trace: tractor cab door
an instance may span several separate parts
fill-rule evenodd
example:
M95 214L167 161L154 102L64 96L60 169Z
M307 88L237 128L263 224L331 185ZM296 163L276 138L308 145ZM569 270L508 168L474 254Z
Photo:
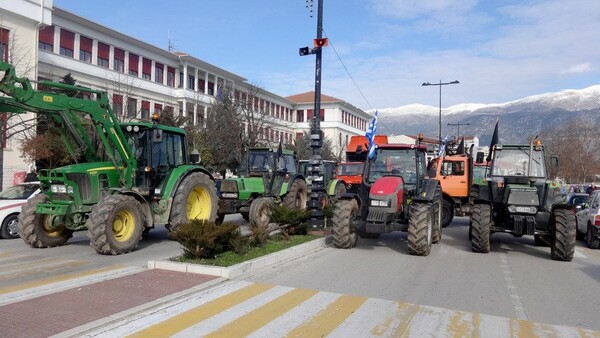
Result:
M464 157L455 158L449 157L444 157L439 170L440 174L438 178L442 186L443 191L454 197L465 197L469 196L469 173L467 159Z

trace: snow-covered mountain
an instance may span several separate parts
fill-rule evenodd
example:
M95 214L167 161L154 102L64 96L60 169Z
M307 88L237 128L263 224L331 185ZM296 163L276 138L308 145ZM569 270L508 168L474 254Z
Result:
M453 105L442 109L442 137L456 135L458 127L446 125L450 123L470 124L460 126L460 134L479 136L482 145L488 143L497 117L500 118L499 133L502 142L522 142L544 130L550 129L575 119L582 119L600 123L600 84L579 90L566 90L554 93L548 93L531 96L511 102L488 104L469 103ZM378 109L381 123L380 132L395 134L415 134L422 132L433 138L437 138L438 130L439 107L417 104L412 104L399 107Z

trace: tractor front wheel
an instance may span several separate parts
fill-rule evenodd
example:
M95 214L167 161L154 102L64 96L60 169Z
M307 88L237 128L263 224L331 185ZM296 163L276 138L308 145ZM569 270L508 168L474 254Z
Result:
M283 205L290 209L294 208L301 209L306 209L307 201L307 194L308 190L307 185L305 181L301 179L295 179L289 188L288 191L283 198Z
M177 189L173 197L173 201L169 223L167 227L168 231L175 231L179 226L192 220L207 220L210 222L214 222L217 216L217 208L218 199L214 181L206 174L198 172L194 172L185 177Z
M443 201L441 197L441 187L438 185L436 188L433 199L433 209L434 219L433 226L432 243L436 244L440 242L442 237L442 233L441 229L442 227L441 223L442 215L441 205Z
M408 252L413 255L425 256L429 255L432 244L434 216L432 206L422 203L414 203L410 205L408 235Z
M348 249L356 246L358 239L357 233L351 230L350 226L351 222L359 213L359 207L357 202L354 198L350 200L340 200L334 205L333 214L331 219L332 227L331 229L332 241L336 248Z
M29 245L34 248L44 248L60 246L65 244L72 235L72 231L62 226L53 226L54 217L52 215L36 213L36 206L41 203L48 203L49 197L43 194L39 194L28 200L22 209L18 217L18 232L20 237Z
M268 198L258 198L253 201L250 207L250 214L249 212L250 223L253 228L266 228L270 222L271 214L271 210L272 200Z
M491 206L484 204L477 204L473 206L471 215L469 233L471 239L472 251L480 253L489 253L490 249L490 232Z
M117 255L129 252L135 249L142 236L144 229L145 220L142 211L142 206L134 197L125 195L110 195L105 197L93 207L86 225L88 230L87 234L90 241L90 246L95 249L98 253L108 255Z
M446 227L452 222L454 215L454 209L452 203L445 199L442 199L441 224L441 226L445 228Z
M569 210L558 209L554 213L553 219L555 232L554 236L551 242L551 256L553 260L568 261L572 261L574 254L576 239L575 216L573 212Z

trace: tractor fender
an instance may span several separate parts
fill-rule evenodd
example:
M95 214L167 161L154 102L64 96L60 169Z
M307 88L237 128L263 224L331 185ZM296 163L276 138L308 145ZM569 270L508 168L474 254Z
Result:
M126 195L134 197L138 201L142 207L142 211L145 216L145 220L144 227L146 228L150 227L154 227L154 220L152 212L149 204L147 200L140 194L136 191L122 188L112 188L108 190L110 195L117 194Z
M422 184L422 188L419 194L412 198L413 202L420 202L429 203L433 202L434 195L436 190L438 186L440 186L439 180L435 179L425 179Z
M282 188L281 186L282 195L283 195L288 193L292 183L297 179L300 179L306 182L306 178L301 174L297 173L290 177L290 178L287 182L283 183Z
M337 179L332 179L334 180L331 180L326 188L327 192L328 195L333 196L335 195L335 189L338 183L340 183L344 185L344 186L346 185L345 181Z
M194 172L200 172L207 175L211 180L215 181L215 180L211 173L204 168L200 166L194 165L183 165L172 169L171 173L164 184L162 194L163 198L172 198L177 189L185 177Z

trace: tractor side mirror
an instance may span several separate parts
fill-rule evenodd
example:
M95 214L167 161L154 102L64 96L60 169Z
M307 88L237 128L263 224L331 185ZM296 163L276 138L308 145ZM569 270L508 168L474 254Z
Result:
M155 143L161 143L162 141L163 131L159 129L153 129L152 136L152 142Z
M477 152L476 157L476 163L483 163L484 161L484 152Z
M555 168L559 166L559 160L557 155L552 155L550 158L550 162L551 166Z
M197 149L193 149L189 156L189 158L190 162L194 164L200 163L201 159L201 157L199 152Z

